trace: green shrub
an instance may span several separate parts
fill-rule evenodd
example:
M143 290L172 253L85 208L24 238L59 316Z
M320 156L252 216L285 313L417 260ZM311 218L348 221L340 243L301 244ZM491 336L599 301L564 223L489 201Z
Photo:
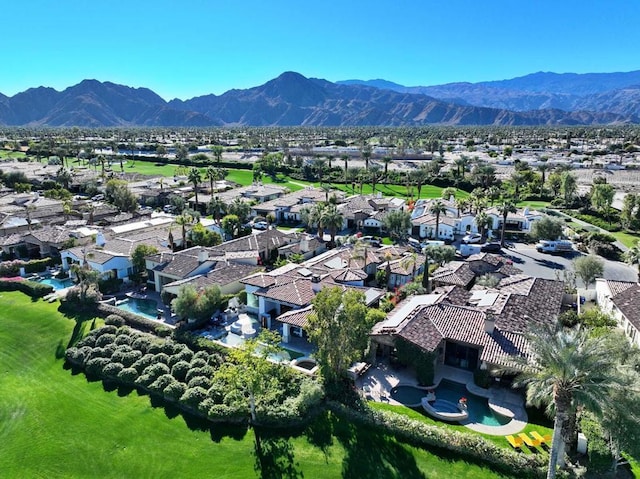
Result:
M52 258L46 258L44 259L36 259L23 263L24 268L26 273L30 274L31 273L37 273L45 271L47 267L53 265L53 261Z
M101 347L103 347L114 342L116 338L116 334L104 334L97 338L96 341L96 346Z
M208 377L202 376L195 376L190 379L187 384L188 388L199 387L203 388L208 390L211 386L211 381Z
M124 367L118 374L117 378L121 381L126 384L130 384L135 382L138 376L137 370L131 367Z
M123 365L117 362L110 362L110 363L103 367L103 375L112 378L117 378L119 373L124 369Z
M125 320L120 316L115 314L109 314L105 319L105 324L114 326L119 327L125 324Z
M184 361L180 361L173 365L171 370L171 374L179 381L184 381L188 372L189 372L191 366L188 362Z
M181 382L175 381L168 384L166 388L164 389L163 394L167 397L174 400L178 400L182 397L185 392L187 388L185 384Z
M143 375L147 375L155 379L162 375L166 374L170 374L170 371L167 365L162 363L156 363L149 366L143 371Z
M86 362L85 369L86 373L88 377L97 378L101 377L103 373L104 368L110 363L110 359L102 357L94 357Z
M586 437L588 442L588 453L589 461L588 472L597 474L606 472L611 469L613 462L613 457L604 433L597 421L590 414L586 413L581 416L580 425L582 431Z
M166 387L172 384L176 381L172 375L168 374L165 374L158 377L154 382L149 385L149 389L158 392L162 393Z
M193 388L188 388L185 392L180 399L180 401L193 408L197 408L201 401L207 398L207 391L200 387L195 387Z
M41 298L53 292L53 287L49 285L44 284L31 281L21 280L23 281L12 281L0 280L0 291L19 291L33 298Z

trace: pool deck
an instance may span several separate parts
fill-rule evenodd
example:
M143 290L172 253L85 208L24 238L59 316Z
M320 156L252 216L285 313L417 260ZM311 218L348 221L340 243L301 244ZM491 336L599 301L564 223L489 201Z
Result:
M461 424L472 430L486 434L499 436L514 434L523 430L529 420L524 405L524 401L520 394L502 387L480 388L473 382L473 373L463 370L443 365L438 365L434 380L434 386L438 385L443 378L466 385L469 392L488 399L490 408L502 415L513 418L508 424L501 426L489 426L464 420ZM369 369L366 374L357 379L356 385L364 391L368 399L384 402L394 405L402 405L391 397L390 391L399 384L417 386L417 382L413 373L406 369L395 369L386 362L380 362Z

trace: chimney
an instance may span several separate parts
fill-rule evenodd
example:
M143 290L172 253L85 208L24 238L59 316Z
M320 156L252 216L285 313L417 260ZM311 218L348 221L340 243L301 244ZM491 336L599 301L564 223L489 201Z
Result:
M201 248L198 252L198 259L199 263L202 263L208 260L209 259L209 255L207 250L203 248Z
M454 204L455 202L455 197L454 195L450 195L449 200L450 203Z
M303 253L309 252L309 240L307 236L303 236L303 237L300 242L299 247L300 251Z
M320 279L321 279L319 275L315 273L312 277L311 281L312 285L312 289L315 294L319 293L321 289Z
M484 323L484 329L486 333L491 334L494 332L495 326L495 317L493 313L489 312L487 312L485 316Z
M96 245L101 247L105 245L106 243L106 241L103 233L101 231L97 233L96 238Z

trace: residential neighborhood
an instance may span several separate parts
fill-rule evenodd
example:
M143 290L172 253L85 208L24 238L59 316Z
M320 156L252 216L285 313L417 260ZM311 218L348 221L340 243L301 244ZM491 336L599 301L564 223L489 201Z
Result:
M350 184L348 168L323 170L324 160L306 158L299 169L313 168L312 179L332 174L332 181L311 181L279 173L269 176L262 171L278 152L255 157L253 170L155 165L164 174L142 175L127 172L124 159L110 162L105 173L99 161L77 160L72 169L33 161L0 163L5 185L0 194L1 283L8 292L19 286L64 311L83 311L98 318L117 339L121 327L126 347L106 358L97 345L101 327L65 351L66 360L89 373L121 379L197 412L204 420L253 422L294 421L305 415L298 409L281 410L264 399L248 404L213 394L217 387L232 388L223 372L245 350L269 362L267 377L280 378L279 367L296 374L291 395L303 394L304 388L321 388L315 402L346 394L374 409L388 405L417 411L437 429L458 422L471 432L496 438L508 460L520 460L524 449L547 461L555 425L529 402L520 380L540 355L540 348L565 334L598 347L588 328L602 327L634 348L640 345L640 308L636 267L640 262L638 245L609 226L601 216L635 229L639 202L631 191L620 210L614 208L607 181L594 179L587 193L579 193L573 170L550 166L548 186L532 167L519 163L517 173L499 179L496 167L477 159L472 167L458 154L410 167L405 160L387 161L396 176L378 178L375 164L367 177L366 166ZM161 356L158 364L133 347L138 334L151 334L158 339L215 355L216 366L204 373L201 361L185 365L195 373L175 373ZM562 440L569 456L578 457L583 442L597 441L584 430ZM538 199L523 201L518 190ZM429 188L425 196L416 189Z

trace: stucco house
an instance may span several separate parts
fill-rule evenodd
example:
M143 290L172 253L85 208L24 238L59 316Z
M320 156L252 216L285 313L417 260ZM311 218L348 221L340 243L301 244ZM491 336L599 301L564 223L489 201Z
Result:
M596 300L598 305L603 311L612 315L618 323L619 328L621 328L632 343L640 348L640 284L633 282L628 282L609 280L598 278L596 281Z

